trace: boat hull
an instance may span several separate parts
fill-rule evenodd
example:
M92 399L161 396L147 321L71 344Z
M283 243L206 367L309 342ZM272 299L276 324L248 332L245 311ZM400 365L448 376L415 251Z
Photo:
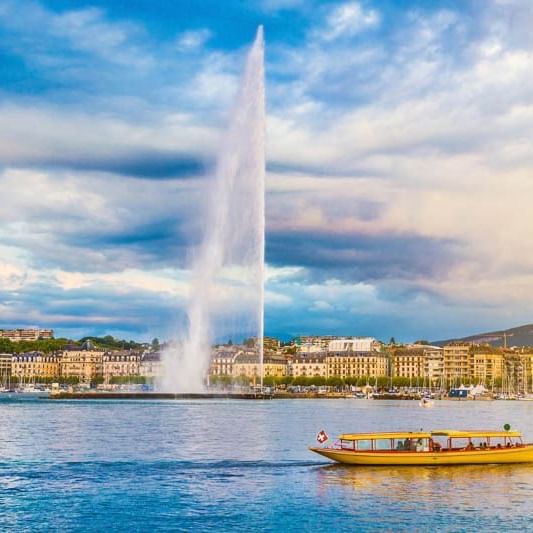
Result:
M494 450L451 451L431 452L363 452L330 448L311 447L310 450L337 462L345 464L356 465L405 465L409 466L483 464L505 464L533 462L533 444L520 447L506 448Z

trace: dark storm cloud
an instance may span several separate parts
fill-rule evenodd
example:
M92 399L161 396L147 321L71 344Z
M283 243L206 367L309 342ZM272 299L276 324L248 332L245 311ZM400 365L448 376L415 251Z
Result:
M35 167L54 167L71 169L77 171L99 171L108 172L127 177L154 179L188 179L197 177L205 173L208 165L207 161L194 155L174 154L155 152L145 152L126 155L122 157L110 158L104 158L65 160L45 160L33 162Z
M129 334L136 338L158 334L169 334L164 330L165 324L173 324L178 329L184 320L181 309L177 308L175 297L138 289L134 290L124 290L120 287L107 286L63 289L54 283L37 282L31 285L31 290L16 292L4 292L0 287L0 302L9 302L9 313L2 316L2 323L8 327L32 326L37 324L41 327L50 327L56 329L56 334L76 338L85 335L100 335L118 332L122 335Z
M333 232L294 231L290 232L272 232L268 234L266 244L267 262L279 266L289 265L305 267L310 273L311 278L323 279L328 277L358 281L367 281L387 279L413 279L423 277L437 277L447 271L459 258L459 243L449 239L437 239L416 235L371 235L360 233L341 234Z

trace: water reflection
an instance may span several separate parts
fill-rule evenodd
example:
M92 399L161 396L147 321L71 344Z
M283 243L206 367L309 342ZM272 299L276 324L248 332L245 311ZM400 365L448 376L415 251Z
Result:
M511 494L514 505L528 506L533 496L533 487L531 483L533 476L533 464L517 464L515 465L470 465L411 467L353 467L342 465L329 465L316 469L319 483L322 491L334 490L348 491L361 495L385 498L393 502L411 502L416 499L422 507L433 504L454 509L472 509L481 510L490 508L490 514L497 508L508 511ZM481 501L490 502L490 506L478 506Z

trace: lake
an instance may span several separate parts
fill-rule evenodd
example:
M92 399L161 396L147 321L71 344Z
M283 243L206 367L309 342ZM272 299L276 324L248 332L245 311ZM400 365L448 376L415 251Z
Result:
M332 437L342 432L456 428L501 429L504 423L523 431L527 441L533 441L533 402L465 402L439 401L432 410L419 407L418 402L355 400L187 401L55 401L0 394L0 531L258 531L352 531L391 530L504 531L533 529L533 464L441 467L348 467L332 464L307 450L321 428Z

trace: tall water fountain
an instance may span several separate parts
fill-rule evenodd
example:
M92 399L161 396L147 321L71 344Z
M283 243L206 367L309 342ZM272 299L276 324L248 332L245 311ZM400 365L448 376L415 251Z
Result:
M253 46L248 54L235 105L219 151L214 175L207 181L204 232L201 244L194 254L191 267L191 294L187 310L188 330L184 338L163 355L163 372L162 389L169 392L194 392L204 390L204 377L208 370L211 346L215 338L233 334L257 337L262 381L263 375L264 275L265 221L265 108L263 28L259 26Z

